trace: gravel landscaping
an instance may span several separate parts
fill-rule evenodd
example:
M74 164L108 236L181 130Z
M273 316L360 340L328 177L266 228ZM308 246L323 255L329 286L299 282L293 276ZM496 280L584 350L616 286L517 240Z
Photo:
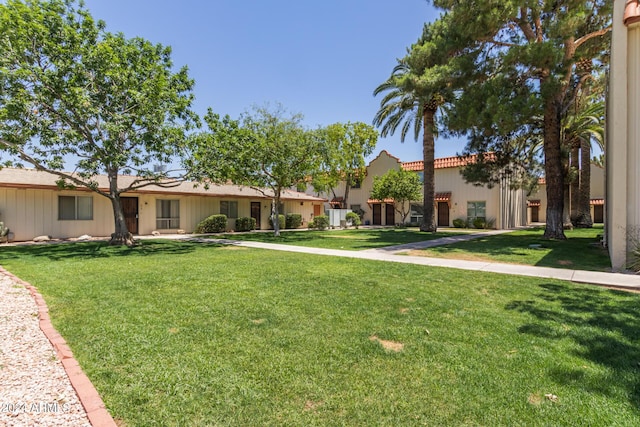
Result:
M75 392L64 369L51 344L39 327L38 310L33 298L25 287L4 274L0 273L0 345L0 425L9 427L26 426L62 426L69 427L90 426L86 413Z

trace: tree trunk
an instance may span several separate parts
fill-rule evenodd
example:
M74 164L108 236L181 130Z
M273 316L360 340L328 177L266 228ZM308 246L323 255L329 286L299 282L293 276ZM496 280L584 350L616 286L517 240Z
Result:
M115 246L122 245L133 246L135 243L133 236L128 229L126 223L118 189L118 169L112 169L108 171L108 177L110 189L110 198L114 215L115 231L111 236L109 244Z
M581 141L581 164L579 190L579 199L578 216L576 220L576 227L581 228L593 228L593 221L591 216L590 201L590 182L591 150L590 141Z
M272 218L272 222L274 229L274 237L280 237L279 214L280 194L280 190L278 189L275 196L272 200L272 207L271 212Z
M550 99L546 102L544 114L544 143L545 171L547 202L545 238L553 239L566 240L563 227L564 189L564 179L561 150L560 129L561 129L560 116L560 103L554 99Z
M425 107L423 121L423 161L424 165L423 202L423 219L420 227L420 231L427 232L436 232L437 228L435 220L435 211L434 207L435 191L435 184L434 180L435 176L434 169L435 145L433 130L435 125L434 119L436 112Z
M570 203L569 201L570 211L569 215L571 223L575 226L579 211L579 188L580 184L579 175L580 165L579 167L580 146L577 141L571 141L569 178L570 182L569 190L570 194Z
M571 187L569 184L565 184L564 195L563 218L563 229L572 229L573 227L571 220L569 208L571 204L570 199Z
M348 176L346 181L345 182L345 188L344 197L342 202L341 205L343 209L347 209L348 208L348 204L347 203L350 191L351 185L351 177Z
M129 231L127 227L119 194L116 193L111 199L114 216L115 228L115 232L111 234L111 238L108 244L116 246L121 245L133 246L135 243L133 236Z

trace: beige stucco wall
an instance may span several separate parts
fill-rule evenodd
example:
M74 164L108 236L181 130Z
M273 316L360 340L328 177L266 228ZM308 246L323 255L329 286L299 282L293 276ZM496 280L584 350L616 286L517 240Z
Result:
M613 269L624 269L628 262L628 233L636 233L640 224L640 150L638 146L640 135L640 124L638 120L640 101L640 26L636 24L628 28L623 23L626 0L615 0L614 6L608 98L607 103L607 167L606 196L607 200L605 226L606 239Z
M62 191L43 189L32 189L0 187L0 219L14 234L14 240L19 241L30 240L39 235L49 235L56 238L67 238L76 237L86 234L93 236L109 236L114 230L114 223L111 202L105 197L86 191ZM180 228L188 233L192 232L200 221L210 215L220 213L220 200L238 201L238 217L250 217L250 206L252 201L261 203L261 215L260 228L266 229L270 228L269 218L271 206L270 200L255 198L227 198L130 193L124 193L124 197L138 197L139 219L139 234L147 235L156 229L156 200L164 199L171 200L180 200ZM60 195L92 196L93 200L93 220L58 220L58 199ZM303 201L284 201L285 213L297 213L303 216L303 227L312 219L313 205L321 202ZM228 230L234 230L235 220L231 218L228 222ZM179 229L157 230L163 233L173 233Z

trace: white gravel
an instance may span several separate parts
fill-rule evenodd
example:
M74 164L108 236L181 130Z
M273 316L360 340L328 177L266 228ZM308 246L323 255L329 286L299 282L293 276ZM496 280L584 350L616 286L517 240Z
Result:
M53 347L39 327L38 310L33 298L25 287L0 272L0 426L12 427L25 426L42 426L87 427L91 426L85 412Z

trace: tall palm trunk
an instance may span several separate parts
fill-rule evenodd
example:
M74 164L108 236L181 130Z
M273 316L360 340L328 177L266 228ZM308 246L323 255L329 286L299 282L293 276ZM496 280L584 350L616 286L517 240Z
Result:
M423 219L419 229L424 232L435 232L437 228L435 220L435 211L434 207L435 191L435 175L434 171L435 145L433 129L435 125L435 110L424 107L423 124L423 147L424 179L423 192Z
M580 175L578 216L576 220L576 227L583 228L591 228L593 225L590 206L590 188L591 150L590 141L584 139L581 143L581 166Z
M579 191L580 183L579 176L580 164L579 166L580 158L580 145L578 141L570 141L571 146L570 157L570 167L569 171L570 189L570 220L573 225L575 225L579 212Z

